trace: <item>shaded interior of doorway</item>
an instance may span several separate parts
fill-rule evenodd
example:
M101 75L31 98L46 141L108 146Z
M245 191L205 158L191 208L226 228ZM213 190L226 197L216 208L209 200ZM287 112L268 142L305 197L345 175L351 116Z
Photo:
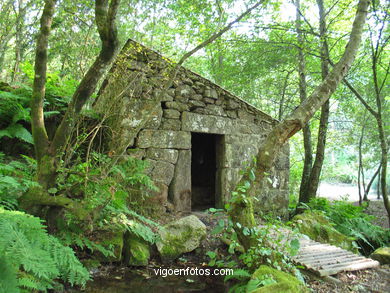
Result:
M220 146L223 135L221 135L198 133L193 133L191 138L192 142L191 175L192 188L191 203L191 210L204 210L213 207L215 207L218 200L218 196L217 192L219 189L217 185L219 184L217 179L218 163L220 156Z

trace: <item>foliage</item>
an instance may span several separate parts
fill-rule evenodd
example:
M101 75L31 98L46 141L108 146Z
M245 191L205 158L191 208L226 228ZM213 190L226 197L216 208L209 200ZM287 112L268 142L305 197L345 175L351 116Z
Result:
M59 169L59 175L57 179L57 187L48 190L54 194L66 194L77 200L89 216L87 221L79 219L69 212L65 212L65 219L58 218L59 238L68 245L75 245L82 249L86 248L92 251L97 250L104 255L111 255L110 248L94 243L90 238L94 231L116 229L126 229L149 243L155 243L157 235L152 230L159 227L157 223L138 213L131 208L136 203L129 200L129 194L133 193L138 196L138 201L147 196L147 192L156 188L150 178L144 174L145 162L131 157L118 163L114 159L102 154L92 152L90 160L84 162L79 157L79 163L75 162L69 168L63 167ZM139 210L141 206L136 206Z
M356 206L344 200L336 201L330 201L324 198L314 198L306 205L303 207L315 210L322 211L329 220L335 224L335 229L345 235L356 238L364 253L368 254L378 247L388 245L390 238L390 231L382 228L372 223L374 217L364 213L364 206Z
M0 233L2 236L0 239L0 254L2 270L0 270L0 287L2 292L22 292L38 290L44 292L55 287L59 279L72 285L84 285L89 278L89 273L82 265L75 256L71 248L62 245L55 237L48 235L43 226L40 219L24 213L16 211L7 211L0 207Z
M29 101L29 97L21 96L10 92L0 91L0 139L4 137L15 138L27 143L32 144L32 136L28 129L25 128L25 123L29 121L30 110L27 106Z
M35 160L28 157L22 155L23 160L18 161L16 160L11 160L2 153L0 153L0 207L12 210L17 208L18 204L17 199L32 186L36 186L37 184L33 177L33 171L35 167Z
M220 219L211 234L222 234L222 239L227 239L229 244L228 254L234 255L236 251L242 252L238 258L248 271L254 272L261 264L267 264L277 269L291 272L299 274L292 262L290 257L296 254L299 248L299 242L293 233L284 233L283 224L279 221L275 220L266 224L252 227L245 227L242 223L234 222L230 219L226 220ZM238 185L232 193L232 197L228 204L226 204L226 209L229 211L234 203L241 202L247 203L249 199L247 192L251 185L254 179L254 170L250 165L244 170L243 178L249 178ZM252 239L251 246L247 250L243 250L238 239L237 230L241 231L243 235ZM217 254L214 252L207 252L211 260L209 265L221 265L224 263L217 260ZM220 214L221 212L217 210L211 210Z

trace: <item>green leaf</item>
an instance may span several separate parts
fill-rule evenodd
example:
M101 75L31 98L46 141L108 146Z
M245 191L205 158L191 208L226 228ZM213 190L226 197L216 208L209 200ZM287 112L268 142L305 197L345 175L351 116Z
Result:
M48 188L48 193L53 194L57 193L58 189L57 191L57 188L50 188L49 190Z

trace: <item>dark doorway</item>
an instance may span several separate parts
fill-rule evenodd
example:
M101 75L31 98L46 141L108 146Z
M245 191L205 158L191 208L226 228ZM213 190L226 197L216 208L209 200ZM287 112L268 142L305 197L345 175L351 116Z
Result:
M192 187L191 206L192 210L204 210L208 208L216 207L217 195L216 193L219 188L217 188L216 176L217 170L217 166L219 155L219 146L221 139L221 135L198 133L192 133L192 148L191 171Z

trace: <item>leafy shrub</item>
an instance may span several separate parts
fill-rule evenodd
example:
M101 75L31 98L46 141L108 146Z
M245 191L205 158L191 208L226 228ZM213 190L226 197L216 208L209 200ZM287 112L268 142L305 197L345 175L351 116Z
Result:
M32 144L33 142L31 133L27 130L22 122L29 122L30 116L30 109L28 105L30 98L25 96L20 96L16 94L4 91L0 91L0 139L4 137L15 138L27 143Z
M152 243L156 241L156 235L153 231L154 228L160 228L158 224L130 208L135 204L130 199L130 194L134 194L140 200L143 196L147 197L148 191L156 189L150 177L144 174L145 162L131 157L124 161L116 163L114 159L99 153L91 153L91 159L86 162L76 162L69 168L60 168L56 188L52 188L48 191L52 193L66 194L78 201L90 216L87 221L78 219L72 214L67 212L64 220L58 218L59 236L67 245L75 245L83 249L97 250L106 256L111 254L110 249L97 244L90 240L95 230L107 230L114 228L126 229L146 241Z
M39 218L16 211L7 211L0 207L0 232L1 236L0 241L0 291L9 293L18 292L25 292L34 290L45 291L55 287L58 279L73 285L84 285L89 278L89 273L76 258L72 249L64 246L54 237L47 234Z
M346 201L333 201L331 202L325 198L314 198L306 205L304 207L314 210L322 211L329 220L335 224L335 229L347 236L354 237L357 241L365 254L368 254L378 247L388 245L390 238L390 231L382 228L372 223L374 216L371 216L364 213L364 206L356 206L351 204Z

